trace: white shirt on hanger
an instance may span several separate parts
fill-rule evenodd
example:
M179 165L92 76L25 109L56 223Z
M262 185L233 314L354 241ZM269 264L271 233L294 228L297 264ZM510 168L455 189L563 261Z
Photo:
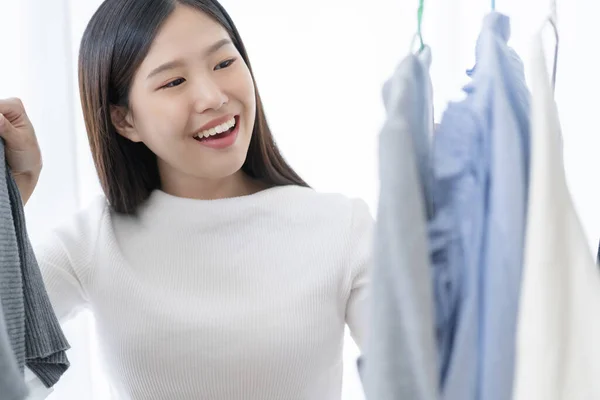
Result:
M563 161L560 126L543 49L542 32L536 35L531 63L532 103L532 148L526 244L518 327L514 400L581 400L600 399L600 318L596 315L600 309L600 272L597 268L567 186Z

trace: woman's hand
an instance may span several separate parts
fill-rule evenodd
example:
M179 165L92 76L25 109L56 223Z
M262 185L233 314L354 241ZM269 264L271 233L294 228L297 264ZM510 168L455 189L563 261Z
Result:
M42 160L41 153L35 133L34 129L26 113L22 102L18 99L13 98L11 99L0 99L0 137L4 139L6 159L20 192L22 200L24 204L28 201L34 190L41 172L42 166Z

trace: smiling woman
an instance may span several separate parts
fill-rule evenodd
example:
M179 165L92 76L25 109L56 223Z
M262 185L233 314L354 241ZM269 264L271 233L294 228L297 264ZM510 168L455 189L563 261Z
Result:
M137 400L190 399L239 400L341 400L344 338L346 325L359 345L365 336L364 311L369 276L373 221L365 201L311 190L283 160L269 130L244 46L231 20L216 0L106 0L93 16L82 38L79 60L80 94L90 147L104 195L57 228L34 248L54 311L62 324L85 308L92 310L99 347L114 398ZM11 170L28 172L19 189L25 203L35 189L41 162L40 149L22 101L0 99L0 112L7 118L0 131L5 140Z
M142 2L106 1L100 8L84 33L79 60L80 89L86 126L95 165L108 200L117 212L133 213L155 188L177 196L205 198L249 194L268 187L292 184L307 186L282 158L270 132L243 43L231 19L218 3L210 1L192 1L151 0ZM216 135L216 126L234 120L233 130Z

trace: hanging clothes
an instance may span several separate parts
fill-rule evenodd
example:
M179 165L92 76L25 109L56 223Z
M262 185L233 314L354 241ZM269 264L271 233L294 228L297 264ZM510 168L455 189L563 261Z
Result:
M0 306L0 393L2 393L2 399L9 400L24 400L28 394L28 389L24 382L23 377L20 373L15 355L11 345L6 327L4 314Z
M538 32L534 42L531 69L532 99L532 165L524 267L518 326L514 400L577 400L600 399L600 347L597 342L600 335L600 320L595 313L600 307L600 277L569 191L564 170L560 126L544 54L542 32Z
M25 359L25 313L22 278L18 247L16 241L16 235L11 204L11 197L8 187L8 172L5 164L4 147L3 142L0 138L0 303L2 307L2 319L0 323L0 336L7 340L0 340L2 361L4 372L13 376L15 369L20 376L23 371ZM23 398L27 391L22 387L24 383L21 375L17 381L11 379L6 381L3 373L3 384L0 388L0 393L12 393L15 398Z
M69 347L52 309L31 245L27 236L23 207L19 191L6 164L3 141L0 140L0 221L0 300L2 305L6 330L22 381L25 366L35 373L46 386L50 387L56 384L69 365L65 352Z
M387 119L380 133L379 153L380 193L375 237L375 264L372 274L370 320L363 362L360 368L366 397L370 400L394 400L398 399L433 400L438 398L436 349L435 344L431 276L428 254L426 217L433 210L427 206L432 178L429 161L429 137L433 128L430 71L431 51L426 47L418 56L410 55L403 60L383 87L383 97Z
M485 17L477 43L475 68L468 72L472 80L465 88L466 100L448 105L434 138L433 149L435 215L429 227L437 311L436 326L439 346L442 398L448 400L507 400L511 398L514 360L514 345L521 272L527 198L529 153L529 95L526 88L522 61L507 44L510 36L510 19L504 15L494 12Z

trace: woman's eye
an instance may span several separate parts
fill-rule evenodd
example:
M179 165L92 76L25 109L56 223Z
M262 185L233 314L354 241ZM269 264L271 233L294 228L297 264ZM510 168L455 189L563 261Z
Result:
M223 69L228 67L232 65L236 60L234 59L229 59L231 60L227 60L219 64L215 67L215 70Z
M181 78L179 78L175 80L171 82L170 82L162 87L163 88L170 88L178 86L185 82L185 79Z

